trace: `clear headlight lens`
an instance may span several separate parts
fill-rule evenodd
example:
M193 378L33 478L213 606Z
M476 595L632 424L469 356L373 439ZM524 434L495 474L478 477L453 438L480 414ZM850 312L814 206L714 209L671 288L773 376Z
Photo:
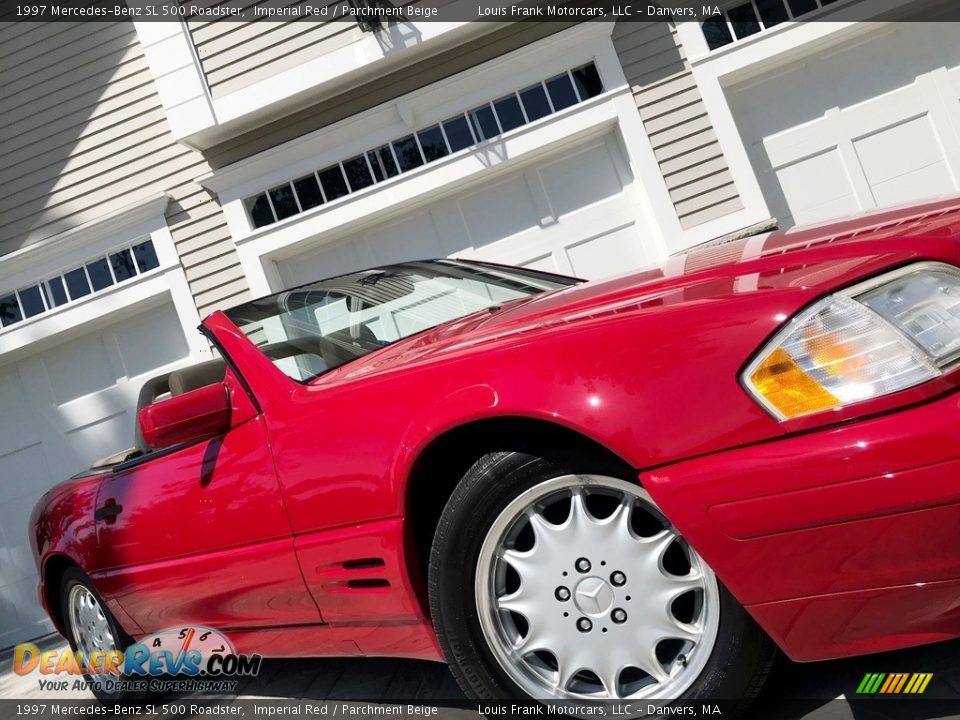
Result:
M926 271L920 270L905 275L861 296L858 299L907 334L939 363L950 362L960 356L960 274L946 269L931 269Z
M744 372L744 383L757 400L780 419L791 419L890 394L938 377L946 366L960 357L960 272L946 265L923 264L883 276L876 280L822 300L796 317L774 338Z

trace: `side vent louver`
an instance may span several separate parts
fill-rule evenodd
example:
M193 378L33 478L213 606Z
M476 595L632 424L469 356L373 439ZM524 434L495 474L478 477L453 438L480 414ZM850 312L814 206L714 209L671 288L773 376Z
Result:
M347 570L370 569L368 568L384 567L385 563L382 558L360 558L344 561L342 564L343 569Z
M390 584L388 580L383 578L362 578L364 579L347 580L347 587L351 589L365 589L390 587Z

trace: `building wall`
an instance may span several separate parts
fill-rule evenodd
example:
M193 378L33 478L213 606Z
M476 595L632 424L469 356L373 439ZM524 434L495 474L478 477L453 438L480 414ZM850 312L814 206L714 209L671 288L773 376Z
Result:
M166 216L201 315L243 300L249 293L219 205L193 179L210 170L202 155L173 140L133 25L128 23L5 23L0 26L0 163L0 256L85 223L106 216L135 201L163 191L172 197Z
M207 20L188 18L187 23L208 85L213 96L219 97L321 56L361 38L362 33L356 23L344 22L293 21L287 22L258 20L239 22L218 18ZM293 1L273 4L269 7L295 7L301 2ZM338 4L340 0L331 0L330 5Z
M0 256L88 221L104 217L135 200L163 191L172 196L167 219L200 314L242 301L249 295L232 240L217 202L194 178L448 77L570 26L562 23L513 23L428 58L207 149L203 155L173 139L135 32L131 23L38 23L33 26L0 24L0 103L6 108L0 120ZM672 25L654 23L616 26L613 40L683 228L689 228L740 209L741 202ZM239 23L190 21L189 29L213 93L229 91L330 51L337 43L355 40L353 23L337 23L343 29L335 40L314 23Z
M613 40L627 79L631 85L638 109L683 228L689 228L742 209L742 203L673 24L659 23L618 23L614 30Z
M470 68L569 27L574 23L512 23L434 56L327 99L322 102L286 116L280 117L261 127L234 137L207 150L204 155L214 168L219 168L329 125Z

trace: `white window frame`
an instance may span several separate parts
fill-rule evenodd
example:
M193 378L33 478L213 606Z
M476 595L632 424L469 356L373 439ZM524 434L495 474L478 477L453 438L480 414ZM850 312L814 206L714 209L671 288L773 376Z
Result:
M48 310L3 329L0 333L0 362L6 362L56 341L57 336L80 327L93 329L108 323L119 314L172 301L182 327L191 358L197 361L211 358L210 347L196 330L200 319L164 215L170 197L161 193L132 204L108 217L92 221L0 257L0 287L3 293L47 280L62 272L80 267L100 256L147 239L152 241L159 263L158 267Z
M654 257L667 257L666 229L680 226L610 36L614 23L583 23L420 90L199 178L198 182L217 194L254 296L267 293L281 284L275 261L297 254L347 231L432 202L438 194L499 173L571 143L619 129L639 191L636 211L639 225ZM243 204L243 198L381 144L409 133L415 127L425 127L593 60L606 90L600 95L506 133L467 152L460 152L404 173L342 198L335 206L324 207L254 230Z

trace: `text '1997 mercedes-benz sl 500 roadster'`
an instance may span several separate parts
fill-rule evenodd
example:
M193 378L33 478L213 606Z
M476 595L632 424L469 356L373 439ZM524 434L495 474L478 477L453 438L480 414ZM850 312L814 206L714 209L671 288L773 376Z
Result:
M32 522L42 601L59 630L84 654L121 649L136 639L181 623L217 628L242 652L278 656L394 656L446 661L468 697L556 700L745 698L758 691L777 647L794 660L809 661L894 649L960 636L960 271L960 208L933 204L813 228L772 233L673 257L665 268L592 283L520 268L447 260L402 263L336 277L281 292L207 317L201 328L221 358L154 378L141 391L135 446L54 488L39 503Z

